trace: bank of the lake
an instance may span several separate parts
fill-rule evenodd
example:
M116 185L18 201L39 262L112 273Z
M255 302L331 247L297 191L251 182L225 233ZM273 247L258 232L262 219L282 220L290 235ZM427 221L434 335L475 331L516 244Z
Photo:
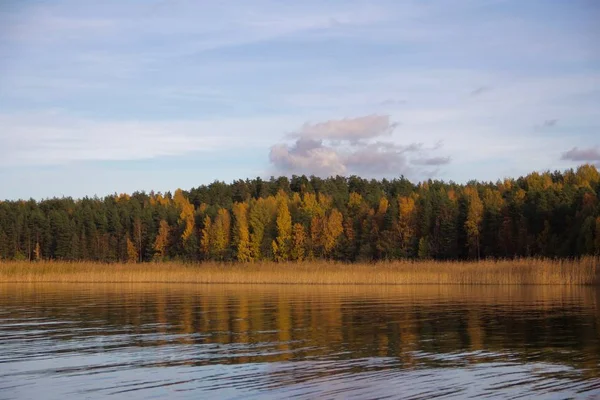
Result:
M0 282L132 282L177 283L229 283L252 284L308 284L317 285L340 284L396 285L407 284L483 284L520 285L524 284L557 285L595 285L600 283L600 257L583 257L578 259L560 260L543 259L489 260L473 262L402 261L348 264L318 261L298 263L176 263L109 264L105 263L48 261L38 262L26 262L20 261L0 262Z

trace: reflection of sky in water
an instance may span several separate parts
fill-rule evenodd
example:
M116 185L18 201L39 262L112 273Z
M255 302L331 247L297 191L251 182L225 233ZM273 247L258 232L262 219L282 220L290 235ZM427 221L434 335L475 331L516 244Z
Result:
M462 398L483 396L557 398L600 395L597 290L589 288L458 288L438 290L430 288L315 288L162 286L137 288L125 285L63 286L58 289L50 285L34 287L13 285L0 287L0 398L103 398L112 394L116 398L253 398L323 397L334 398L428 398L438 395Z

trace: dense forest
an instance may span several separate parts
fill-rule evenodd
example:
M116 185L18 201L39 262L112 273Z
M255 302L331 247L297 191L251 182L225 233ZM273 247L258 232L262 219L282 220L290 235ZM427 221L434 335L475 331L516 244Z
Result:
M584 165L573 171L533 173L523 177L490 183L472 181L465 185L432 180L415 184L404 178L389 180L367 180L355 176L327 178L299 176L235 181L230 184L218 182L172 193L140 192L82 199L56 198L39 201L0 201L0 259L35 260L45 259L143 262L166 260L213 260L234 261L326 259L349 261L386 260L404 258L444 260L541 256L546 257L572 257L600 253L600 174L594 166Z

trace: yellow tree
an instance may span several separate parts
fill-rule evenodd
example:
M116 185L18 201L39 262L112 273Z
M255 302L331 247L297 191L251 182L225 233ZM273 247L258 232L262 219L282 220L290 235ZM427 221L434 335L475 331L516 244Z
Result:
M230 235L231 223L229 211L224 208L220 208L215 219L212 229L211 241L212 249L215 255L220 259L226 258L226 253L230 243Z
M322 238L322 242L325 255L329 256L336 245L338 237L343 233L343 216L337 209L333 208L328 217L325 224Z
M402 196L398 198L399 215L398 228L400 248L404 256L410 256L415 233L416 223L416 216L415 197L406 197Z
M356 211L361 205L363 200L361 195L359 193L353 192L349 194L348 208Z
M212 227L212 222L210 216L206 215L204 219L204 227L201 233L201 241L200 246L203 254L206 259L210 258L211 243Z
M287 196L282 192L280 192L277 197L277 216L276 220L277 232L277 239L272 241L273 253L277 261L288 261L290 254L290 247L292 235L292 221L288 206Z
M160 259L163 259L166 253L166 249L168 244L168 240L170 228L166 220L162 219L159 224L159 229L158 233L154 242L154 246L153 247L156 254Z
M254 260L260 259L262 255L261 246L265 237L265 231L271 222L274 214L276 214L277 204L275 197L271 196L265 198L261 198L252 201L249 213L250 241L250 245L251 255Z
M184 230L182 234L182 238L184 243L191 237L194 232L195 221L194 216L194 206L188 200L183 193L182 189L176 189L174 196L174 201L180 212L179 219L180 223L184 223Z
M304 260L305 252L306 234L303 225L299 223L295 223L293 227L292 237L291 259L296 261L300 261Z
M589 164L585 164L578 167L576 173L576 184L579 186L589 187L591 188L600 181L600 173L595 166Z
M303 194L301 205L301 210L310 218L319 213L320 208L315 194L313 193L307 192Z
M331 207L333 202L332 197L323 193L319 193L318 196L318 201L320 209L320 212L323 214L328 211Z
M136 263L138 260L138 251L135 245L128 235L126 238L127 256L127 262L130 263Z
M465 196L468 202L467 217L465 223L465 227L468 238L468 245L471 253L475 253L478 260L480 257L480 232L483 215L483 204L478 193L477 188L468 185L464 190Z
M250 245L250 236L248 224L248 203L235 203L232 209L234 216L234 245L237 251L237 255L236 256L238 261L245 262L252 261Z
M383 217L386 213L389 206L389 202L387 198L386 197L382 197L379 202L379 204L377 214Z

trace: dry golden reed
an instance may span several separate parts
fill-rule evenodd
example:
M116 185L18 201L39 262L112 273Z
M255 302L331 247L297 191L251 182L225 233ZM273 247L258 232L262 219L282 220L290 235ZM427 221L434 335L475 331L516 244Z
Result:
M109 264L86 262L0 262L0 282L83 282L204 283L279 284L308 284L317 285L350 284L356 285L447 284L472 285L481 284L517 285L521 284L590 285L599 283L600 257L584 257L579 259L561 260L537 259L530 258L514 260L488 260L476 262L393 261L387 262L349 264L320 261L297 263L274 263L270 262L245 264L237 263L175 263Z

